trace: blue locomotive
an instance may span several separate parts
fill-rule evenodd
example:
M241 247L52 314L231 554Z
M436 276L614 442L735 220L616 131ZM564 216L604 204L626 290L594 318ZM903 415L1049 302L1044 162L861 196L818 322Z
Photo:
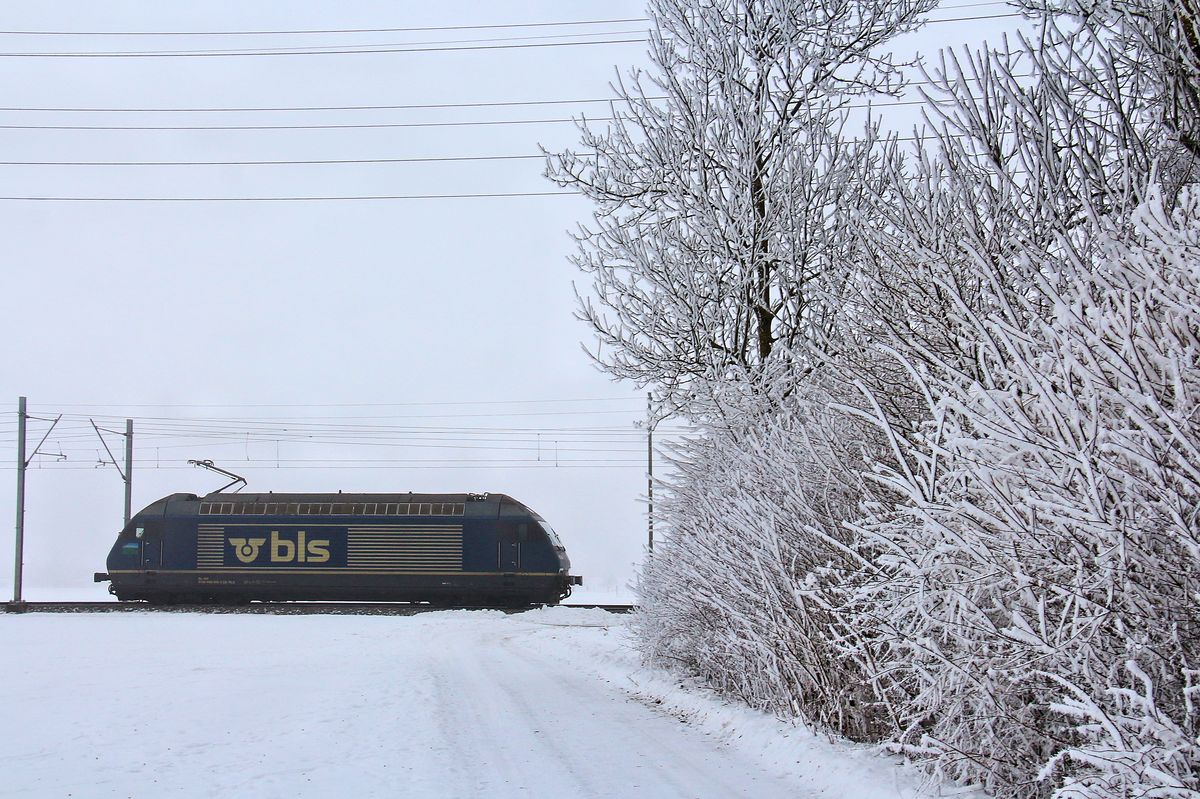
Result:
M95 581L110 581L110 590L120 601L236 603L258 600L339 600L425 602L449 605L513 606L558 603L583 579L570 574L570 561L554 530L542 518L520 502L502 494L213 494L175 494L154 502L133 517L119 535L107 559L107 572L95 574Z

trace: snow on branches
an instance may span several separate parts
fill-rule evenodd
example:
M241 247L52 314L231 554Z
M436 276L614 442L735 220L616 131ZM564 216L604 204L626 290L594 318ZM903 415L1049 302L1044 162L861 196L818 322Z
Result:
M1179 790L1152 795L1192 797L1200 786L1200 721L1193 684L1200 661L1200 238L1200 197L1185 195L1173 213L1152 193L1123 228L1098 220L1089 257L1064 244L1058 260L1025 264L1031 283L1012 319L974 313L963 303L950 317L959 334L978 343L979 375L926 369L922 380L930 397L929 418L903 447L905 468L876 466L876 479L899 498L889 515L869 515L854 525L878 548L880 572L860 588L860 606L871 609L877 660L894 671L908 720L896 743L951 777L980 784L1000 796L1029 796L1044 790L1036 781L1062 776L1061 796L1130 796L1154 786ZM1121 787L1109 793L1077 792L1101 784ZM988 265L976 262L977 277L990 277Z
M903 751L939 775L1007 798L1200 797L1200 155L1195 148L1200 66L1195 3L1130 0L1036 8L1039 34L982 53L946 53L926 75L927 126L910 152L876 130L846 136L846 97L896 90L900 73L877 49L929 7L918 0L821 2L652 0L654 72L620 85L619 121L604 132L583 125L584 154L550 156L547 175L595 200L593 220L579 232L576 262L594 281L579 310L603 345L598 361L614 375L650 385L699 432L676 450L656 519L666 534L641 573L635 631L644 656L759 708Z
M898 67L879 49L894 36L913 27L918 16L936 5L936 0L886 0L871 3L812 0L720 0L698 4L689 0L651 0L653 73L632 75L615 87L614 122L601 129L582 123L581 154L570 151L548 157L547 176L561 186L577 189L596 203L592 221L578 230L576 264L592 278L591 291L580 295L580 316L594 328L602 348L596 358L614 375L654 385L675 404L685 405L711 381L763 365L778 347L793 348L824 333L830 312L820 306L815 286L852 260L848 213L865 206L859 196L873 157L870 146L843 134L850 97L898 89Z

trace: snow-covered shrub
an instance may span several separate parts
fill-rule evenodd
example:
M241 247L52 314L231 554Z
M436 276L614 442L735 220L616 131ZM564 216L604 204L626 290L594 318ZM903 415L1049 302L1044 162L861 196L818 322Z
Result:
M1054 799L1099 799L1106 797L1151 796L1172 799L1194 799L1197 795L1197 765L1200 761L1194 719L1187 730L1156 705L1154 681L1131 659L1124 666L1135 687L1114 687L1107 690L1109 702L1102 706L1085 690L1061 678L1054 677L1069 697L1054 705L1054 710L1076 721L1078 731L1085 742L1061 750L1044 768L1038 778L1047 779L1061 769L1066 772L1061 786L1054 793ZM1190 717L1194 715L1191 708L1197 689L1193 683L1200 674L1184 669L1185 686L1182 697L1172 697L1175 705L1182 699Z
M866 343L908 370L907 395L922 397L923 410L895 407L896 389L864 372L856 412L875 421L887 437L892 457L873 464L876 481L893 496L855 522L863 552L878 568L859 587L854 606L874 635L859 642L891 682L875 682L904 717L892 744L929 763L934 773L977 784L1000 796L1195 796L1199 725L1193 687L1200 654L1200 559L1197 554L1200 453L1200 297L1197 293L1199 206L1185 190L1191 167L1180 168L1179 124L1163 122L1161 80L1147 64L1129 59L1128 38L1095 14L1082 21L1048 17L1037 40L961 59L948 54L930 80L943 94L929 112L937 134L892 181L905 199L881 198L889 223L862 231L876 257L864 264L857 315L871 327ZM1155 172L1156 160L1172 157L1170 180Z
M586 155L565 153L548 161L548 176L596 201L594 217L579 233L577 264L594 279L579 312L599 336L598 361L614 375L647 384L700 434L679 448L655 516L665 533L642 572L634 628L645 656L752 705L861 739L882 738L946 776L1006 797L1200 797L1200 509L1200 220L1196 113L1200 71L1195 4L1132 0L1043 6L1037 38L965 56L946 55L929 77L929 132L906 161L869 131L865 144L843 138L845 96L894 88L895 69L872 49L913 24L923 2L825 4L821 2L652 0L654 74L631 76L612 130L583 130Z
M928 757L938 773L981 784L1001 796L1033 796L1058 786L1058 796L1195 796L1200 789L1200 722L1194 687L1200 654L1200 202L1186 195L1172 214L1151 194L1127 227L1115 220L1093 219L1090 240L1080 247L1080 230L1059 236L1058 258L1034 261L1024 252L1017 267L1029 280L1020 295L981 257L973 266L981 284L1006 287L987 303L958 301L949 318L963 336L977 343L978 375L911 364L930 399L930 417L893 467L878 468L876 478L903 498L892 514L866 518L858 527L879 549L880 577L863 586L860 607L875 609L871 621L887 641L883 667L901 671L909 727L896 741L909 752ZM1006 313L979 313L980 307L1020 304Z
M788 397L724 399L734 424L705 424L703 434L680 446L674 454L675 475L664 484L666 497L656 503L656 516L667 532L644 567L638 584L639 610L632 623L643 653L650 661L698 678L713 689L784 717L800 717L858 740L876 739L893 728L893 713L877 702L864 667L844 653L863 649L846 645L843 639L860 634L844 615L845 590L865 567L844 524L870 489L861 476L875 433L869 426L829 411L832 399L827 388L810 386Z

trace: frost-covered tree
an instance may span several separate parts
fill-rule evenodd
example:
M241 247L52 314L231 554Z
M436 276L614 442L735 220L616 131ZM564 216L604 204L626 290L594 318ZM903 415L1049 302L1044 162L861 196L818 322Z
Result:
M843 575L862 567L843 522L870 488L858 476L877 437L860 419L830 417L827 407L852 387L836 378L838 303L863 243L852 232L883 174L872 131L846 131L853 100L900 90L900 74L883 47L935 4L930 0L652 0L651 69L620 82L610 127L582 126L581 150L549 157L548 177L594 200L593 218L578 233L576 262L593 282L581 295L580 315L599 336L597 359L611 374L653 386L666 407L690 420L700 434L674 454L675 473L656 509L663 536L640 579L637 629L647 657L700 677L713 687L763 709L804 717L855 738L875 738L888 713L878 706L857 662L842 658L832 636L854 633L841 617Z
M650 69L618 82L613 124L601 129L583 123L581 149L549 157L546 175L561 186L577 189L596 203L592 221L579 229L577 265L593 279L590 291L581 292L581 316L595 328L601 348L596 357L612 374L655 386L671 403L686 408L714 380L751 375L772 357L792 357L825 331L829 314L819 303L818 283L853 260L847 222L872 161L868 147L843 134L850 99L898 88L898 69L880 48L935 4L933 0L704 0L651 0Z
M1024 5L1040 14L1070 17L1095 40L1104 41L1126 77L1126 103L1141 98L1147 110L1167 134L1170 144L1178 147L1194 159L1200 158L1200 6L1197 0L1115 0L1099 3L1088 0L1022 0Z

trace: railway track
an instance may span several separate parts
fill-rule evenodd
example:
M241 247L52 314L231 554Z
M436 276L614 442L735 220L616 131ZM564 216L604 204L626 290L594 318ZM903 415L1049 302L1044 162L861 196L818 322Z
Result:
M104 602L8 602L3 606L7 613L94 613L117 612L169 612L295 615L415 615L421 613L448 610L498 610L508 613L520 613L532 608L519 608L464 606L451 607L416 604L377 602L255 602L242 605L165 604L108 601ZM558 607L606 610L611 613L630 613L633 605L595 604L582 604L568 603Z

